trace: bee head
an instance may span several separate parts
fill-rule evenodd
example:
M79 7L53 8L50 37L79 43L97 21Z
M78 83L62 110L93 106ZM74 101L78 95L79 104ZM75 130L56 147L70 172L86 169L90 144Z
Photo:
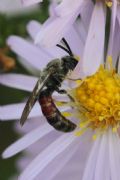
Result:
M77 59L76 59L72 56L66 56L62 58L64 66L65 67L67 68L65 69L73 70L74 70L74 69L76 66L78 62Z

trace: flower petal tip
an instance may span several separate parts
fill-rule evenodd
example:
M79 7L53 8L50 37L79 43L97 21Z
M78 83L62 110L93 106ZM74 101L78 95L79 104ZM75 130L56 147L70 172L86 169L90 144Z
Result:
M13 44L16 37L17 36L12 35L8 37L6 41L6 44L11 47L12 43Z
M1 154L3 155L1 155L3 159L6 159L12 156L10 155L8 150L7 149Z
M11 157L17 154L17 151L16 153L12 146L10 146L4 150L1 156L2 156L3 159L6 159Z

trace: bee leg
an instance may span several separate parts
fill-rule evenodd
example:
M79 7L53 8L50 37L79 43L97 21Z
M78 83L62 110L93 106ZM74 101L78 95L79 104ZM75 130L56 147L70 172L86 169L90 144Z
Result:
M77 79L67 78L69 80L74 81L83 80L79 78L80 79Z
M56 91L60 94L66 94L73 103L74 101L73 97L69 94L68 93L66 90L62 89L57 89Z
M63 89L57 89L56 91L60 94L67 94L67 91Z

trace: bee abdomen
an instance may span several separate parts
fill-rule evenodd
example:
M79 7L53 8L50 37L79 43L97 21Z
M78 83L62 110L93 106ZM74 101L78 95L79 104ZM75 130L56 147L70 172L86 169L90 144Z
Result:
M64 117L59 111L55 105L51 96L46 94L46 92L44 91L40 94L39 98L39 102L41 106L41 109L49 124L51 125L57 130L64 132L69 132L73 131L76 127L76 125Z
M76 127L76 125L70 121L68 120L64 117L58 112L57 112L55 116L51 118L48 119L49 123L50 124L56 129L63 132L69 132L73 131Z

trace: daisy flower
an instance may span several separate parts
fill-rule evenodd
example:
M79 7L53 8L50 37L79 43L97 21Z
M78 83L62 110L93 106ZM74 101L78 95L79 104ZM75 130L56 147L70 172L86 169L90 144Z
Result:
M74 178L76 180L97 180L101 179L108 180L118 180L120 176L119 166L120 168L120 153L119 155L120 141L118 131L120 124L119 120L120 112L120 79L118 61L120 49L119 46L119 40L120 36L118 32L120 29L118 20L115 21L115 33L113 37L113 47L111 52L112 56L106 57L107 61L104 63L105 54L110 54L105 52L104 51L104 43L97 43L97 41L101 42L101 36L96 35L91 39L91 44L89 44L89 51L92 51L91 57L91 62L88 55L84 62L82 58L73 74L80 78L84 77L83 79L76 82L76 87L68 88L69 82L67 85L67 89L75 101L69 102L66 96L64 97L54 94L54 99L61 101L63 100L67 102L67 106L60 106L61 113L68 112L63 114L78 125L77 129L73 132L64 134L53 129L46 121L41 112L38 104L35 105L29 117L30 118L35 121L36 117L40 120L39 125L22 137L21 139L14 143L3 152L2 156L6 158L10 157L23 150L29 147L29 151L33 146L35 154L31 150L32 160L19 176L19 180L55 179L59 180L67 178L71 180ZM24 59L24 67L28 63L32 69L32 66L38 70L43 68L52 59L65 55L63 51L55 46L50 49L41 48L17 36L11 36L8 40L8 44L14 52L15 52ZM17 74L0 75L0 83L4 85L28 91L32 91L37 79L36 77ZM75 24L65 36L71 48L75 55L82 57L82 53L90 41L87 41L84 32L79 31L78 24ZM4 121L10 119L19 119L22 111L25 105L25 102L17 104L4 106L0 108L0 119ZM28 31L34 41L37 32L42 28L40 24L32 21L27 27ZM93 42L96 40L96 48L93 52ZM97 27L90 25L90 29L94 31ZM90 68L83 69L83 63ZM32 125L32 121L29 121L28 125ZM112 36L110 32L110 40ZM85 76L88 72L89 76ZM96 72L94 75L92 71ZM65 88L66 84L63 83ZM99 58L99 62L97 57L97 55ZM112 64L112 60L113 58L113 66ZM104 21L105 16L103 16ZM73 107L72 109L68 107Z

